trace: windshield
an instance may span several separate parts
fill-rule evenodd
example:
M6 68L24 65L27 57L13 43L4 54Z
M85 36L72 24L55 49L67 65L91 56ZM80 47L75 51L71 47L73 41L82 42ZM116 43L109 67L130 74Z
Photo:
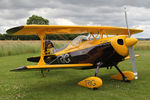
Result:
M72 41L70 44L71 46L75 46L78 45L84 41L88 40L87 39L87 36L83 35L80 35L73 40Z

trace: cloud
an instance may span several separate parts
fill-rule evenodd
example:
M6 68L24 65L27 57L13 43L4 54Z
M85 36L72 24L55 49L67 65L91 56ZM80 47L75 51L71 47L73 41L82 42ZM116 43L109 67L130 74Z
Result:
M0 10L0 18L3 19L1 18L5 19L9 19L7 20L12 19L10 20L15 19L13 20L17 19L24 18L28 17L28 11L23 9L18 9L14 10L10 9L11 10L7 9L2 9L4 10Z
M57 26L58 25L77 25L70 20L61 18L57 18L59 19L54 19L54 20Z
M27 20L23 18L18 20L19 19L13 20L15 19L11 20L3 19L0 18L0 33L5 33L6 30L13 27L18 26L25 25L26 21Z
M26 20L31 16L34 14L40 16L49 20L51 25L53 24L56 25L96 25L109 26L126 27L123 8L126 6L127 7L128 15L128 19L129 27L132 28L141 28L145 31L141 34L143 35L139 34L135 35L135 37L150 37L149 32L150 32L149 28L150 22L149 17L150 19L150 5L149 7L150 1L148 0L97 0L48 0L1 0L0 7L0 33L5 33L6 29L12 27L19 25L23 25L26 24Z
M144 31L144 32L133 35L133 37L138 38L150 38L150 25L136 25L138 26L134 26L131 28L139 29L143 29Z

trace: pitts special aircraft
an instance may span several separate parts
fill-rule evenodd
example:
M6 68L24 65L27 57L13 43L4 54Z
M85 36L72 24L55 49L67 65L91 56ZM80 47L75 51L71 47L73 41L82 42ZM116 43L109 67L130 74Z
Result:
M74 68L78 67L82 69L89 69L96 68L95 76L93 77L89 77L79 82L78 85L89 88L99 88L102 84L102 80L98 77L97 76L99 68L110 68L113 66L121 73L113 76L111 77L114 79L122 80L126 82L127 82L136 78L137 78L137 75L135 63L135 57L133 49L133 46L139 41L135 38L131 38L130 35L138 33L143 31L144 30L134 29L122 28L118 27L98 26L74 26L52 25L24 25L26 26L21 26L12 28L8 30L7 29L7 33L15 35L38 35L41 41L41 55L38 57L31 57L27 59L28 61L37 62L39 63L36 65L32 65L20 67L12 70L13 71L18 71L32 69L40 69L43 76L43 69L47 69L68 68ZM48 40L44 40L45 35L50 34L80 34L82 33L89 33L90 37L83 36L79 36L75 38L71 43L66 46L60 49L56 49L52 43ZM118 63L126 59L127 59L127 57L131 59L132 66L133 68L133 72L128 71L124 72L123 72L117 67ZM115 35L117 36L113 36L109 37L109 35ZM93 34L97 34L97 36L95 35ZM91 39L93 36L93 40ZM128 57L129 55L130 53L130 57Z

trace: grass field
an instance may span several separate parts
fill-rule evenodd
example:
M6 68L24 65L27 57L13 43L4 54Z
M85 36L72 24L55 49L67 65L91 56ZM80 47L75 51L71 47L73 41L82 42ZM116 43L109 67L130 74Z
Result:
M110 77L111 76L117 73L119 73L113 67L112 70L102 69L100 69L98 76L102 78L103 82L103 86L101 87L97 90L93 91L93 90L77 86L77 82L95 74L95 69L89 70L78 70L68 69L50 70L50 72L45 72L46 76L45 79L41 77L40 71L36 71L16 72L10 72L9 70L20 66L34 64L26 61L27 57L39 55L39 53L29 53L17 55L10 56L0 57L0 100L149 100L150 98L150 61L149 63L150 56L150 52L147 47L146 49L142 50L142 49L136 49L136 54L140 54L140 57L136 58L138 71L139 75L139 79L138 80L134 80L130 83L125 83L121 81L111 80ZM126 60L126 61L120 63L119 65L122 70L131 70L130 60ZM137 48L141 46L137 45Z
M21 40L13 41L9 41L5 40L7 41L0 41L0 57L2 56L6 56L15 55L29 53L35 53L40 52L40 46L41 42L39 41L33 40L35 41L19 41ZM64 45L70 42L68 41L52 41L56 47L56 48L60 48L59 47Z
M14 41L9 41L5 40L7 41L3 40L5 41L0 41L0 57L5 56L15 55L29 53L36 53L40 52L40 41L35 40L33 41L22 41L18 40ZM137 46L136 44L136 50L150 50L150 41L139 41ZM55 41L57 40L51 42L55 43L54 44L56 48L60 48L60 47L69 43L71 41L63 41L61 40L57 41L59 40Z
M138 41L138 42L135 49L138 50L150 50L150 41L142 40L143 41Z

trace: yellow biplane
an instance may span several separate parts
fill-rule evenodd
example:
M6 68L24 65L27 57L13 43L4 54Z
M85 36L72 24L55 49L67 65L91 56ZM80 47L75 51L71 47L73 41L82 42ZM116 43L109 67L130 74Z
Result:
M46 69L68 68L92 69L95 68L96 70L95 74L93 77L89 77L79 82L78 85L85 87L92 88L99 88L102 84L102 80L98 77L97 76L99 68L112 68L113 66L121 73L116 75L112 76L113 79L123 80L123 81L127 82L136 78L137 78L137 74L136 70L135 59L133 48L133 46L139 41L135 38L131 38L128 34L130 31L130 35L138 33L143 31L144 30L134 29L122 28L118 27L98 26L74 26L52 25L24 25L26 26L21 26L12 28L8 30L7 29L7 33L15 35L38 35L41 41L41 55L38 57L31 57L26 60L33 62L38 62L38 64L36 65L32 65L20 67L12 70L13 71L18 71L32 69L40 69L43 76L43 70ZM55 48L53 44L50 40L44 40L46 34L79 34L83 33L89 33L90 35L89 37L82 35L77 37L67 45L65 47L58 49ZM133 73L129 71L123 72L117 66L119 62L123 61L129 58L130 58L133 69ZM110 38L110 35L114 35L112 36ZM130 57L128 57L129 55L130 53Z

